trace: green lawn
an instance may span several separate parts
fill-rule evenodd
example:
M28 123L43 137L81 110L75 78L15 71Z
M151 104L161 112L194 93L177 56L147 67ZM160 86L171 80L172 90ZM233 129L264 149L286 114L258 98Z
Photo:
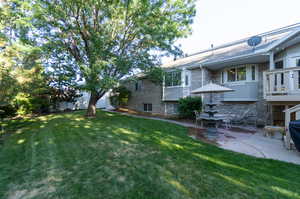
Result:
M70 198L87 199L91 198L118 199L126 198L131 199L137 198L166 199L191 198L252 198L300 198L300 166L273 160L260 159L220 149L214 146L196 141L188 137L186 128L165 122L134 118L98 111L96 119L85 119L82 112L49 115L21 121L11 121L5 128L16 133L8 137L0 148L0 198L34 198L38 199L49 198L59 198L66 199Z

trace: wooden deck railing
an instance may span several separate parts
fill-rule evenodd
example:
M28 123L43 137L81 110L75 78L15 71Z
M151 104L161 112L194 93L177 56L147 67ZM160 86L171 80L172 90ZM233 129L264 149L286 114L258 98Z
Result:
M294 97L298 96L300 102L300 67L296 67L294 68L279 69L275 70L269 71L264 72L263 77L264 95L265 99L272 99L272 97L284 96L288 97L293 95L293 99L297 99Z

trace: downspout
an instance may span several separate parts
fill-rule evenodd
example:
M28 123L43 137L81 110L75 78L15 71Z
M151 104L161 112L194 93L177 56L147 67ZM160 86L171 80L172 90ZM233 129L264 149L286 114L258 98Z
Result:
M205 86L204 85L204 73L202 64L200 64L201 74L201 87ZM203 111L204 109L204 94L201 94L202 108Z

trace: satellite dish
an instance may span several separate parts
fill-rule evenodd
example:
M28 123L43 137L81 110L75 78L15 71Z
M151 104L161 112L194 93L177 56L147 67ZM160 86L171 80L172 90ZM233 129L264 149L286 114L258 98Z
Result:
M249 46L254 47L260 44L262 40L262 37L258 36L254 36L250 38L249 38L247 42Z

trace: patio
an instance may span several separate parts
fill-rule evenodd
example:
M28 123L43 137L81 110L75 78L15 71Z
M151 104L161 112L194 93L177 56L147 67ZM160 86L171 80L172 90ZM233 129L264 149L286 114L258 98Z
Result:
M215 141L219 147L225 149L257 157L264 158L273 159L288 162L294 163L300 165L300 153L295 150L288 150L284 147L283 142L281 139L281 135L278 133L273 137L264 137L264 129L258 129L251 127L243 127L240 132L227 129L223 128L218 128L219 136ZM134 115L126 113L122 113L118 112L121 114L139 118L152 119L157 120L164 121L177 124L182 126L194 128L201 129L199 126L192 123L176 121L172 120L155 117L147 116ZM250 134L249 130L254 132Z
M226 149L246 154L257 157L274 159L294 163L300 165L300 153L295 150L288 150L284 147L283 142L281 139L281 136L278 132L273 138L269 137L265 137L264 134L263 129L257 129L256 133L253 134L251 133L233 132L229 130L223 129L219 129L220 135L217 141L220 147Z

